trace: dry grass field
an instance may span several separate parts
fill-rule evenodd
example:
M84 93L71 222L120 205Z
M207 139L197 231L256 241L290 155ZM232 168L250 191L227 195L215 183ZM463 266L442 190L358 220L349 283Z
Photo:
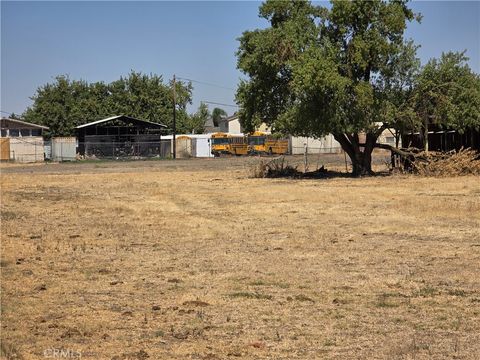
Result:
M325 180L254 179L246 176L252 159L210 159L202 160L117 163L10 166L2 167L1 310L2 350L4 357L30 359L53 358L52 349L70 351L69 356L89 359L480 359L480 181L478 177L432 178L397 176L356 179L342 177Z

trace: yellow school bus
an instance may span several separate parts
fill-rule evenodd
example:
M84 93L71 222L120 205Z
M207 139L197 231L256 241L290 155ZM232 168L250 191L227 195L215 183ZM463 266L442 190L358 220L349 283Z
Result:
M248 141L249 153L254 153L283 154L288 154L288 139L278 139L274 137L270 134L264 132L256 131L248 136Z
M241 135L236 135L220 132L214 134L212 134L211 139L211 151L214 156L220 156L221 154L242 155L248 155L248 145L245 136Z

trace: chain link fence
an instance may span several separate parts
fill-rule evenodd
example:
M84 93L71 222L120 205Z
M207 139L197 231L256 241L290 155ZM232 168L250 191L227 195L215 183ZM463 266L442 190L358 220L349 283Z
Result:
M296 155L303 155L307 150L307 154L337 154L342 152L342 148L340 146L330 147L314 147L306 146L308 147L302 146L291 146L291 154Z
M78 143L78 150L79 158L84 159L92 158L103 159L131 159L154 158L166 158L171 157L171 140L158 140L160 141L140 142L84 142Z

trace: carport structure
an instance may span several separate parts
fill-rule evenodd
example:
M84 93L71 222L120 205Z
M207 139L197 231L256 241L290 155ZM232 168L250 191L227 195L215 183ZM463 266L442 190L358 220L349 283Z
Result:
M76 127L77 135L79 144L78 151L80 155L89 156L94 156L100 158L143 157L159 157L168 156L170 149L166 149L167 146L162 146L161 135L167 127L166 125L138 119L124 115L118 115L81 125Z

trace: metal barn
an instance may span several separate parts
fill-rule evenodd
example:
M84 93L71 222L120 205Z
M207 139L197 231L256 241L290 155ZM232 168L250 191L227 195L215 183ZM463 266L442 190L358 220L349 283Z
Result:
M161 134L167 128L165 125L144 120L137 119L126 115L119 115L81 125L76 127L78 142L78 151L80 155L88 157L107 158L163 157L170 156L165 150L161 143Z
M454 150L458 150L462 148L470 148L479 151L480 149L480 130L473 128L468 128L462 133L452 129L446 129L433 124L429 124L428 129L428 137L429 149L433 151L440 151L444 152ZM415 147L421 149L424 147L424 136L423 132L414 132L407 134L402 135L402 143L404 147Z

